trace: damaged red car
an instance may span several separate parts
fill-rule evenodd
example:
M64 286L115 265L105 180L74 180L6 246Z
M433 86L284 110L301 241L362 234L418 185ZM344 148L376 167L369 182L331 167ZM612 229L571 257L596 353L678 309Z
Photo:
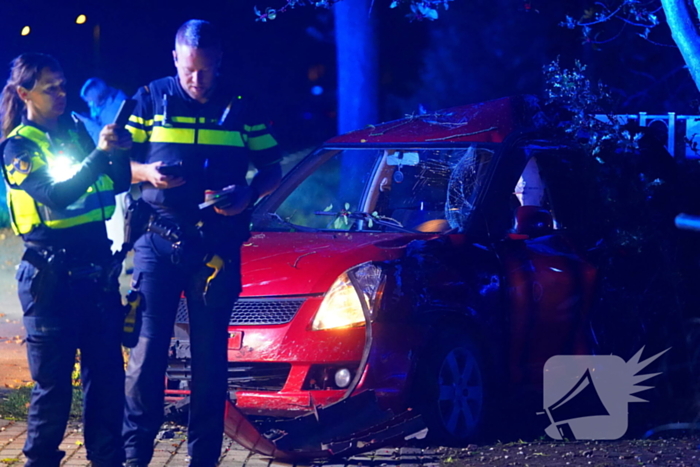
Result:
M334 137L310 154L285 177L279 189L258 204L252 218L252 236L242 249L243 292L231 315L228 350L230 399L225 432L247 448L282 459L342 455L428 432L443 444L464 444L487 432L504 397L527 397L541 390L543 364L553 355L590 353L588 317L597 270L582 256L575 233L582 229L577 194L582 185L576 166L583 157L574 144L548 134L536 124L536 109L529 98L515 97L412 116ZM178 316L179 334L174 341L168 375L171 396L187 392L189 381L185 308Z

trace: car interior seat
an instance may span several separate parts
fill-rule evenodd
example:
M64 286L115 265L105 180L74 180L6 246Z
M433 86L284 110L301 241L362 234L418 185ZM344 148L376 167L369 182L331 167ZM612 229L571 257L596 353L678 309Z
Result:
M401 225L407 228L423 232L440 232L449 229L449 224L445 221L447 225L446 229L441 223L436 221L444 220L445 215L443 210L427 210L400 208L393 211L391 217L401 223Z

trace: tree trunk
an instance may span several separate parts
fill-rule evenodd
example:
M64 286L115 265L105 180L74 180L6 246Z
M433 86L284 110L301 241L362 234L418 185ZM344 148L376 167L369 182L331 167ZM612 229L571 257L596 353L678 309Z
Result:
M338 106L338 132L342 134L378 122L379 115L378 108L378 48L374 14L371 10L372 0L353 0L339 2L334 5L338 84L337 98Z
M687 65L692 78L700 91L700 37L693 20L698 12L692 12L688 0L661 0L667 22L671 31L674 42L676 43ZM697 10L700 10L698 7L700 0L694 0Z

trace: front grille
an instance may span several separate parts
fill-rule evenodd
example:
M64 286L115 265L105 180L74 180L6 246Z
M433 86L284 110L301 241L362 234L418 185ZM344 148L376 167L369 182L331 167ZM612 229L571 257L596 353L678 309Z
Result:
M272 325L289 323L305 300L304 298L253 299L242 298L237 301L233 308L230 321L230 325ZM176 323L180 324L184 324L188 323L188 314L186 301L183 297L180 301L177 312Z
M246 363L238 362L228 362L228 389L260 390L267 391L280 391L285 384L291 368L291 364L287 363L265 362ZM171 384L175 382L185 382L184 386L179 383L178 388L188 388L191 377L191 368L189 359L170 360L167 371L167 377Z

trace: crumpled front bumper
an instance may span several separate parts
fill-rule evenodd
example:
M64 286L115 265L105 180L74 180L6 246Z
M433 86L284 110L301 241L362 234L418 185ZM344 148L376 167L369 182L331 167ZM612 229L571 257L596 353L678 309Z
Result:
M230 402L227 403L225 419L225 434L249 450L284 461L303 459L318 459L336 457L343 457L375 449L387 444L414 438L423 438L427 432L423 419L417 412L410 410L397 414L381 408L373 391L366 391L328 406L317 409L312 413L291 419L265 419L261 421L252 421Z

